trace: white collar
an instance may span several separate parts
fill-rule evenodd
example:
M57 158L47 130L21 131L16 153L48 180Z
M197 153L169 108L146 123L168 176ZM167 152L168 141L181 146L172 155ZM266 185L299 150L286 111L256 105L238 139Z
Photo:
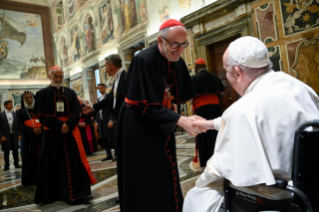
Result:
M125 69L119 69L115 75L113 77L115 80L119 79L119 78L121 74L124 70Z
M10 113L14 112L12 111L14 110L10 110L10 111L6 109L5 110L7 114Z

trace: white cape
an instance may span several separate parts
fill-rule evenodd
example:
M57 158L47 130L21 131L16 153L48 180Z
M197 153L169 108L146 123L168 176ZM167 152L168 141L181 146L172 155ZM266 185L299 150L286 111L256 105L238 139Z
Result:
M223 178L229 179L234 186L252 186L260 184L270 185L275 184L274 176L285 178L289 180L292 167L292 154L295 130L303 123L315 119L319 119L319 100L317 94L308 86L296 79L282 72L269 71L252 82L245 92L244 96L228 108L223 114L221 118L218 118L214 124L219 131L216 141L214 154L208 162L204 172L197 181L195 187L187 194L184 205L184 212L218 211L220 203L223 198L220 182ZM273 194L269 198L276 199L276 192L279 199L288 193L269 191ZM267 195L264 190L260 190L260 186L255 186L250 190L260 192L260 196ZM208 206L203 206L207 198L211 198L212 195L215 196L214 201L210 200Z

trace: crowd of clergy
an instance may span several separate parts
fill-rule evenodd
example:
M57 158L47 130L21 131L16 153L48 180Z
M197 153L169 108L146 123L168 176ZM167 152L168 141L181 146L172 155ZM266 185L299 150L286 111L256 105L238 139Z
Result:
M105 58L106 72L115 79L110 94L106 93L107 86L102 83L98 85L101 96L95 104L91 105L76 95L75 91L63 86L63 68L55 66L49 70L50 85L34 94L28 90L24 92L21 99L21 108L15 114L11 101L4 102L5 110L0 113L0 137L5 159L4 171L9 169L9 152L12 151L15 168L20 168L18 150L18 141L22 139L23 143L22 160L22 186L36 185L35 204L48 204L59 200L71 204L89 203L92 198L90 186L97 182L92 175L87 156L98 150L98 143L105 148L106 156L102 161L110 160L117 161L119 201L121 212L182 212L217 212L224 200L223 189L223 178L230 180L232 186L242 191L269 197L273 199L292 198L291 193L272 189L260 189L260 184L273 185L275 176L290 179L294 131L303 122L319 118L319 97L311 88L300 81L282 72L273 72L266 45L257 38L247 36L239 38L230 44L223 56L223 63L227 79L241 98L223 112L220 107L220 96L225 89L220 79L215 75L207 71L206 61L200 58L196 60L195 75L191 77L181 55L188 45L186 29L179 21L170 19L161 25L156 44L142 51L134 57L127 72L123 69L121 57L115 53ZM180 185L176 155L176 146L174 132L177 126L183 129L196 138L196 154L193 160L205 168L192 189L187 194L184 200ZM186 117L180 114L180 105L188 101L192 102L194 115Z

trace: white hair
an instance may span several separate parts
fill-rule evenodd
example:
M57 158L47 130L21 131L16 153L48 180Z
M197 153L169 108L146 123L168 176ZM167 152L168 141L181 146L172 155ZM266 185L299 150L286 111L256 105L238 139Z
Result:
M226 57L226 62L228 66L229 66L231 70L234 70L235 65L236 66L238 67L249 76L254 77L256 77L263 73L267 72L267 71L273 67L273 63L269 60L269 64L267 66L260 68L252 68L244 66L240 64L236 61L234 60L232 56L228 53Z

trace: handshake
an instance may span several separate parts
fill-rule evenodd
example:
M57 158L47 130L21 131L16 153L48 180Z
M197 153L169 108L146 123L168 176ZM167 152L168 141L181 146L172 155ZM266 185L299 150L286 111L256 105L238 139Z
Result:
M181 127L186 131L192 136L194 136L198 134L198 133L202 133L205 132L210 129L214 129L214 127L213 120L209 120L209 121L199 116L195 115L187 117L183 116L180 116L179 121L178 119L177 125Z

